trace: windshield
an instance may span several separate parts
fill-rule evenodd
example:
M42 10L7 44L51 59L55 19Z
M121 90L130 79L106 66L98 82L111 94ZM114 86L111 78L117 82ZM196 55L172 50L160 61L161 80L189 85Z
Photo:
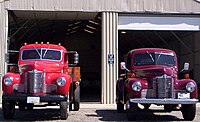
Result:
M59 50L57 50L45 48L39 49L41 48L36 48L34 49L27 49L22 51L22 54L21 59L24 60L61 60L61 51Z
M152 53L151 51L150 54L148 51L144 53L136 54L134 56L134 64L135 66L150 65L154 65L156 64L161 65L174 66L175 64L174 58L174 54L173 53L169 53L155 52Z

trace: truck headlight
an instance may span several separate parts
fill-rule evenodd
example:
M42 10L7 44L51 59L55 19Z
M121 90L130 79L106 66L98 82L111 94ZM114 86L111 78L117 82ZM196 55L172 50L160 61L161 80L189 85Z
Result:
M195 85L193 82L189 82L188 84L187 82L186 89L188 92L193 92L194 91L196 86Z
M66 79L63 77L59 77L56 82L57 82L57 85L60 86L64 86L66 83Z
M132 85L133 92L134 91L140 91L142 87L141 83L139 82L134 82Z
M8 77L10 76L4 78L4 84L7 86L11 85L13 82L13 77Z

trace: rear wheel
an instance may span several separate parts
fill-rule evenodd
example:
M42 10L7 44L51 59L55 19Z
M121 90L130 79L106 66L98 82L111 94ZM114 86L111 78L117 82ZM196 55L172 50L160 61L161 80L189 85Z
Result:
M186 105L182 105L181 110L184 120L192 121L195 117L196 113L196 104L184 104Z
M74 111L78 111L80 107L80 86L79 84L77 88L75 88L74 93Z
M14 117L15 111L15 102L13 101L7 101L3 100L2 102L2 106L3 114L4 119L12 119Z
M69 108L68 110L69 106L68 108L69 103L66 101L61 101L60 104L60 115L62 120L66 120L68 118Z

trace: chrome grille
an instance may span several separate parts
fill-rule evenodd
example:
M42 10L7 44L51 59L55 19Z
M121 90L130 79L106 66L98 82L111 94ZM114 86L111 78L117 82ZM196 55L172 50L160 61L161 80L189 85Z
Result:
M34 70L33 71L29 71L28 74L28 80L27 84L28 82L27 87L28 89L26 90L30 93L39 93L43 91L43 87L44 83L45 75L43 72Z
M153 89L154 97L157 98L174 98L174 82L172 77L164 75L165 76L160 76L153 79Z

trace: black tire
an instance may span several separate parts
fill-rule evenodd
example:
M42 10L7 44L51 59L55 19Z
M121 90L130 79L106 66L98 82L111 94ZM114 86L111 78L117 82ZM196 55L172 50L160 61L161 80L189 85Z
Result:
M69 112L68 108L69 108L68 104L70 104L66 101L61 101L60 104L60 115L62 120L66 120L68 117Z
M139 119L139 116L137 116L139 111L138 104L137 103L133 103L129 102L130 108L126 108L126 112L128 120L129 121L134 121ZM126 104L126 106L127 106L127 105Z
M124 104L122 104L119 100L117 103L117 112L119 113L123 113L124 111Z
M76 89L75 87L74 94L74 103L73 101L74 105L74 111L78 111L80 108L80 84Z
M14 117L15 111L15 102L13 101L7 101L3 100L2 103L2 104L3 115L4 119L8 120L6 119L12 119Z
M173 109L173 105L167 105L169 104L165 105L164 106L164 111L167 112L171 112Z
M182 105L181 110L184 120L191 121L195 118L196 112L196 104L184 104L186 105Z

